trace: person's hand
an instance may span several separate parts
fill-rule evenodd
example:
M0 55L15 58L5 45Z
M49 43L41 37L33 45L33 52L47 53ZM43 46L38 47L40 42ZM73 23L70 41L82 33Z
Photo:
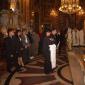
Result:
M20 48L21 52L23 49L24 48Z
M10 57L14 57L13 53L12 55L11 53Z
M29 47L27 46L29 45L25 45L25 48Z

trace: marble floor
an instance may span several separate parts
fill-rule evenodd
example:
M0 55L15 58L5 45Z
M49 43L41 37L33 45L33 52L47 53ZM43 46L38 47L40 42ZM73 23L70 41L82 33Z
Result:
M70 56L66 54L61 54L63 55L57 55L57 67L53 73L49 74L45 74L43 70L43 63L44 65L43 56L41 55L37 56L32 60L31 60L29 64L26 64L24 70L23 68L22 72L17 72L16 70L12 71L14 72L10 74L6 72L1 76L0 77L0 85L81 85L77 83L77 84L74 83L74 79L73 75L75 74L72 74L72 68L70 67L71 65L72 59L70 59L72 57L68 58ZM72 53L76 50L74 49L74 50L70 52ZM75 62L74 65L71 66L75 68ZM78 53L81 55L83 54ZM69 63L69 58L70 60L70 61ZM78 52L77 50L76 52Z
M85 54L85 47L76 47L72 50L74 51L68 52L68 54L69 66L70 66L72 77L74 84L75 85L85 85L85 64L84 66L85 62L83 57Z

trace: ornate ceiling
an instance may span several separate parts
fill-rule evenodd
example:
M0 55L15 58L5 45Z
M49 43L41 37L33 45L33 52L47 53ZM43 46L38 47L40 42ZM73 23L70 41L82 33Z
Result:
M27 23L33 20L34 20L35 26L36 24L39 28L39 25L41 25L45 23L51 23L57 27L62 29L64 27L69 25L70 26L73 28L77 26L82 28L83 27L79 26L79 22L80 24L81 25L80 21L81 23L85 17L74 15L76 14L72 15L68 15L60 12L57 10L59 9L61 0L17 0L19 2L15 2L19 5L17 6L20 11L22 12L23 18L23 20L24 18L26 23ZM10 0L0 0L0 9L7 9L9 8L9 4L8 1ZM54 17L49 15L51 14L50 13L52 9L55 10L58 15L59 16ZM80 4L84 10L85 12L85 0L80 0ZM27 2L29 1L29 3Z

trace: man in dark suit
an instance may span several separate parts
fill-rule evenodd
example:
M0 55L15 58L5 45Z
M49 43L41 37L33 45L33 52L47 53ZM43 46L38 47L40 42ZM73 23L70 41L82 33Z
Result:
M52 30L52 36L55 40L56 45L58 45L58 44L60 40L60 35L56 30L54 27Z
M18 65L17 58L17 51L18 53L17 48L17 43L16 39L14 35L14 30L13 29L9 29L8 32L8 36L5 40L5 51L7 64L7 68L8 72L12 72L14 67L15 69Z
M44 66L44 72L47 74L51 73L51 71L52 73L54 68L55 68L56 64L54 61L55 65L54 67L53 65L52 59L53 61L52 57L55 56L56 52L56 49L54 53L55 54L51 56L51 53L52 51L53 50L54 52L54 49L52 49L51 51L50 49L50 46L55 45L56 48L54 37L53 39L51 36L51 31L48 27L45 32L45 36L43 40L43 54L45 59ZM56 60L56 59L55 58L55 60Z

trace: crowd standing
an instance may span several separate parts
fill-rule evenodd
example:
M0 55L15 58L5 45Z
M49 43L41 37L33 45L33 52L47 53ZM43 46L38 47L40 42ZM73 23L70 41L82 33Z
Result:
M30 60L37 57L35 56L39 56L37 55L42 54L44 58L44 71L46 74L50 73L54 72L53 71L56 67L56 49L60 48L62 40L61 39L62 36L59 31L58 33L57 30L55 28L51 29L49 27L45 27L44 28L45 30L41 32L43 33L37 33L32 29L29 30L25 29L16 29L16 30L11 28L7 30L6 34L2 32L0 34L1 38L0 36L0 40L2 39L4 43L3 44L4 49L2 55L3 53L3 57L5 58L7 65L7 71L10 72L14 71L14 69L17 69L17 71L22 71L22 69L24 69L25 64L29 63L32 61Z

